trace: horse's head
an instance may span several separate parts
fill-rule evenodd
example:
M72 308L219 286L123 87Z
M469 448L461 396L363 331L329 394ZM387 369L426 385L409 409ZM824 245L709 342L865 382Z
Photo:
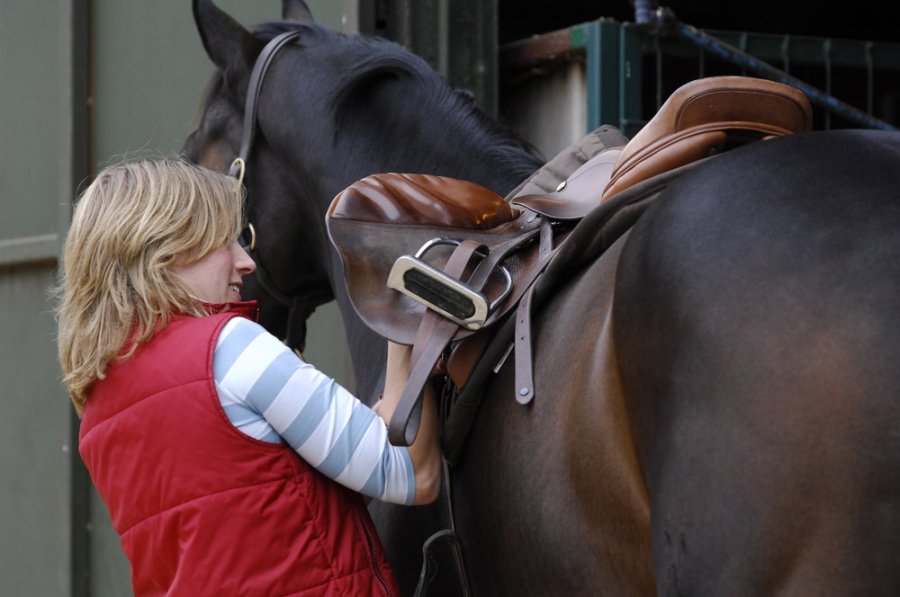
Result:
M400 45L383 39L341 35L315 23L302 0L283 1L283 20L259 25L252 33L207 0L194 0L194 16L205 50L217 68L204 101L201 124L184 145L186 157L215 170L225 171L240 149L247 95L257 97L256 133L246 161L247 211L258 233L257 276L270 278L269 291L247 285L248 295L261 299L262 324L277 331L285 312L272 297L299 301L303 306L294 322L301 325L311 308L336 296L341 303L344 285L336 280L340 267L327 239L323 216L335 195L357 180L377 172L410 172L444 175L470 180L504 194L539 166L526 144L485 117L467 95L453 90L429 65ZM261 86L249 89L252 70L266 43L289 30L299 35L273 56ZM349 311L343 310L346 325Z
M301 130L305 132L304 145L314 152L322 129L318 124L315 102L304 102L309 108L286 109L283 103L273 104L287 95L295 99L314 96L316 89L309 79L298 78L282 64L276 64L266 75L260 99L256 133L246 162L244 182L248 191L247 212L257 234L254 256L260 266L261 276L247 280L246 297L259 299L261 304L261 322L276 333L283 331L294 347L302 349L305 339L305 321L315 307L333 298L330 276L331 265L322 216L329 197L322 194L314 179L292 159L298 152L289 149L288 131ZM283 21L262 26L253 34L207 0L195 0L193 6L195 21L206 52L217 68L208 88L203 104L200 125L185 142L183 150L188 159L214 170L226 171L238 155L241 145L249 83L254 65L266 42L282 31L297 29L302 38L297 45L301 47L332 33L315 25L310 12L302 0L284 0ZM284 63L294 63L292 58L280 56ZM304 84L305 88L291 86L291 81ZM288 233L302 228L303 234Z

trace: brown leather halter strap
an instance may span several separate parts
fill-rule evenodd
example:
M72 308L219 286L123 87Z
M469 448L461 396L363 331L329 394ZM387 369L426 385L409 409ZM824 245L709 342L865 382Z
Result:
M300 29L281 33L269 41L260 53L255 63L248 83L240 148L228 171L229 175L235 177L243 184L247 162L252 147L257 125L258 102L265 76L275 56L284 46L298 38L301 33ZM301 300L300 294L288 294L278 289L261 260L256 245L257 232L248 213L247 224L241 232L241 244L246 247L257 266L255 273L257 279L265 291L279 302L289 308L289 317L287 325L285 344L298 351L303 351L303 342L293 337L296 317L306 318L311 311L306 305L330 299L330 293L323 293L307 296L308 300Z

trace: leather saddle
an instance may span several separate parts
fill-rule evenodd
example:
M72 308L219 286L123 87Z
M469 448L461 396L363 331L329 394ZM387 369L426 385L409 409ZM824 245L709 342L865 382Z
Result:
M791 87L762 79L728 76L695 80L676 90L650 122L630 141L607 126L601 141L592 145L588 154L579 146L580 161L553 159L505 199L487 189L467 181L431 175L392 173L372 175L355 183L336 196L326 215L327 230L342 260L349 299L365 323L380 335L395 342L413 345L413 370L389 430L392 443L409 444L416 435L420 394L436 362L442 358L452 342L459 353L477 356L458 359L468 364L450 368L461 386L497 323L515 318L517 397L522 404L532 400L530 330L531 288L577 224L602 204L633 205L641 188L651 188L653 179L693 165L716 154L750 142L809 130L812 112L805 94ZM634 195L619 202L619 195ZM471 341L458 342L476 334Z

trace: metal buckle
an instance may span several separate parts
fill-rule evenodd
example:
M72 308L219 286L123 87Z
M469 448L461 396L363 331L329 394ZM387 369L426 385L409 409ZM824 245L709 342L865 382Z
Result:
M387 286L410 297L454 322L470 330L478 330L483 326L488 316L510 292L512 287L512 279L508 269L501 265L499 268L506 280L506 288L495 301L488 303L485 295L426 263L422 258L433 247L442 244L460 245L461 240L438 238L426 242L414 256L405 255L398 258L393 265L388 277ZM475 253L484 257L484 253Z
M256 242L257 236L255 227L252 223L248 221L239 236L239 243L243 249L248 252L253 252L256 248Z
M237 178L238 181L242 186L246 168L246 162L241 158L237 156L233 161L229 169L228 175Z

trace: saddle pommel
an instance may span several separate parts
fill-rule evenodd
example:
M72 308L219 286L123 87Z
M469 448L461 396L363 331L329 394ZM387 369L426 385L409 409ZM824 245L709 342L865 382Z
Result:
M513 220L518 216L518 212L500 196L481 186L467 181L445 177L420 174L386 173L369 176L351 185L335 198L328 211L327 218L343 219L384 224L422 225L475 230L490 229L501 223Z

